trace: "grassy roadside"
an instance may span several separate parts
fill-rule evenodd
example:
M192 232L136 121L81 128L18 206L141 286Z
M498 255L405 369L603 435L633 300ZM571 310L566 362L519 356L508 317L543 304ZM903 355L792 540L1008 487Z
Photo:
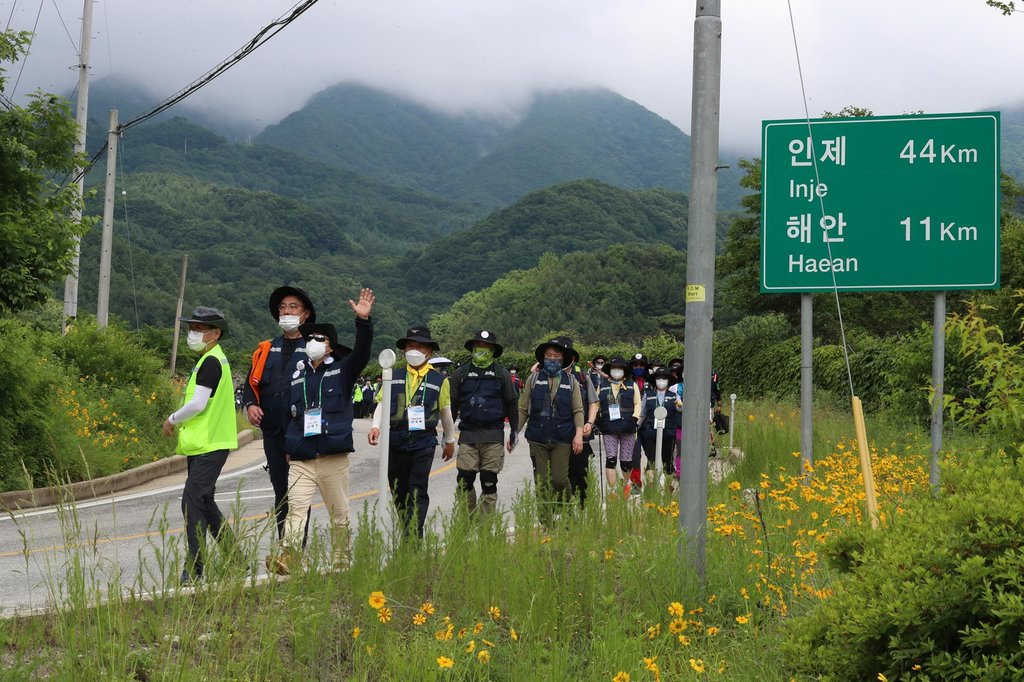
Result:
M1 679L48 677L56 679L407 679L524 680L791 679L775 649L788 619L829 595L830 573L818 560L819 546L845 525L860 523L863 496L850 419L834 411L819 410L816 425L816 465L809 485L800 475L798 414L789 407L763 402L735 416L735 440L748 454L732 476L709 490L707 584L701 588L681 559L676 502L667 489L647 488L640 504L611 497L604 512L596 505L566 515L547 532L537 527L533 497L527 492L504 517L483 522L458 513L445 521L444 539L430 536L422 546L392 545L365 526L358 529L348 571L322 574L327 548L314 542L309 571L257 587L236 571L191 593L150 600L127 594L101 601L108 587L90 573L85 555L61 571L65 608L55 614L0 622ZM901 500L927 490L927 440L920 433L901 431L877 418L868 422L881 510L887 517L899 514ZM150 583L168 585L178 565L173 539L162 541L163 566L147 567L148 578L138 580L137 595ZM257 528L251 527L245 551L255 554Z

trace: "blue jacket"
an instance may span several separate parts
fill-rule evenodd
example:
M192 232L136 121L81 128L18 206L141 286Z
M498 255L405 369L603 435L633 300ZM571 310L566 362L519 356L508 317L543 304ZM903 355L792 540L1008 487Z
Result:
M354 452L352 432L353 407L352 398L354 381L365 367L369 359L373 335L372 321L355 318L355 346L352 352L343 359L327 363L326 359L316 369L306 360L302 369L296 369L291 382L291 415L285 437L285 452L295 460L308 460L320 455ZM304 437L304 416L308 402L310 407L319 406L322 411L321 420L321 434L313 436Z

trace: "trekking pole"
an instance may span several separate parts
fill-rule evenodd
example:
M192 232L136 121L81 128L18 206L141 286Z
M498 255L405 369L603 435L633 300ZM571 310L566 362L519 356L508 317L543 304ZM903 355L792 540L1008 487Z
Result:
M603 505L606 500L605 485L604 462L602 437L598 434L594 436L594 437L598 444L598 477L600 482L601 500Z

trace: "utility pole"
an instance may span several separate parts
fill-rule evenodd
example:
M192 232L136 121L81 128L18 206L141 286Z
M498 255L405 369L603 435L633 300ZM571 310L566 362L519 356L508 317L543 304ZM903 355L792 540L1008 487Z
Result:
M179 319L182 313L184 293L188 264L188 256L186 253L183 257L179 286L179 290L173 327L172 345L170 361L170 373L172 378L175 375L178 344L179 340L180 326Z
M100 329L108 326L112 238L118 139L118 110L110 110L107 144L107 155L101 249L97 303L97 325Z
M77 95L76 120L78 128L78 136L74 149L75 154L84 154L86 147L86 132L88 116L88 91L89 87L88 74L91 39L92 9L93 0L84 0L79 62L79 79ZM73 322L77 317L80 262L80 237L76 236L74 240L74 251L71 270L65 281L62 333L66 333L69 322ZM76 167L75 172L78 177L77 185L80 200L84 195L84 168ZM82 208L75 208L72 213L72 220L80 225L82 218Z
M690 562L700 583L704 582L706 534L709 429L715 264L717 183L721 60L721 0L697 0L694 30L694 43L691 136L691 189L689 197L685 323L685 345L686 391L684 398L681 484L679 488L681 551Z
M804 473L808 472L813 464L813 294L809 293L800 293L801 314L800 396L801 416L801 452ZM809 479L804 482L809 484Z

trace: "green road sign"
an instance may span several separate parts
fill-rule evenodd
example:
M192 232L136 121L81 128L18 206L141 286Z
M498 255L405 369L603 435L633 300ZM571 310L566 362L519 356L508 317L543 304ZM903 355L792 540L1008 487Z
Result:
M764 121L762 125L762 168L761 291L767 293L830 291L833 287L847 291L999 289L999 112L980 113L827 119Z

